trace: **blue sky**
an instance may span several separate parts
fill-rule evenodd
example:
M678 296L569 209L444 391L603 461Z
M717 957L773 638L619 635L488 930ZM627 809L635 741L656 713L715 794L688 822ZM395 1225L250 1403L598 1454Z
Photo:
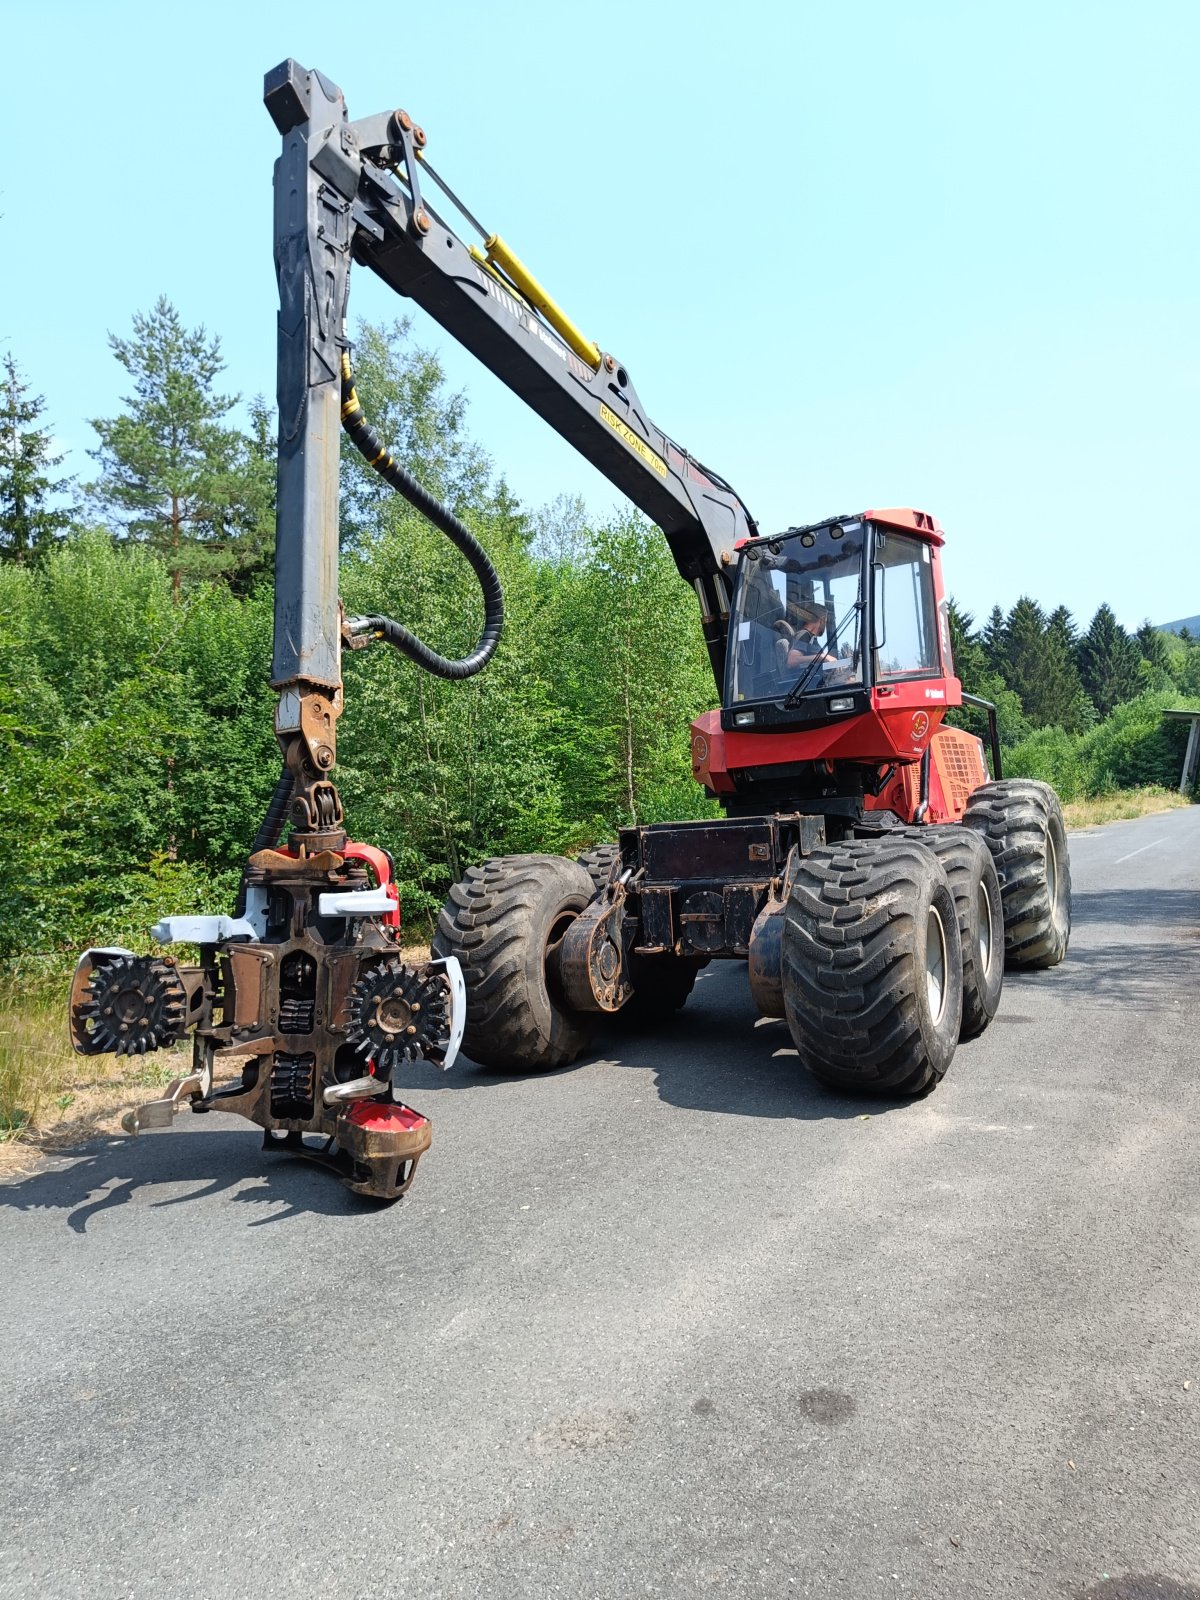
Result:
M300 0L284 5L49 4L5 10L5 134L0 153L1 339L42 394L73 471L88 474L89 417L116 411L123 378L105 343L162 292L223 339L230 388L273 395L275 289L271 259L270 171L279 142L261 102L262 73L289 54L340 82L353 117L404 104L427 129L433 163L489 227L499 230L583 327L624 361L656 422L737 485L765 529L876 505L916 504L944 522L948 586L975 613L1028 592L1086 618L1106 598L1128 625L1200 612L1196 503L1198 352L1197 60L1200 8L1186 4L745 4L457 5L358 9ZM612 487L418 313L417 330L471 397L470 426L528 505L579 492L599 516L617 501ZM387 319L406 306L362 273L352 291L352 315Z

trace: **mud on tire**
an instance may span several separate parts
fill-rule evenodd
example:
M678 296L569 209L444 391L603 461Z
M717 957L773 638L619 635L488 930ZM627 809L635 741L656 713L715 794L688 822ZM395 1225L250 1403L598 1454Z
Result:
M972 793L962 823L979 835L990 849L998 873L1003 909L1006 956L1009 967L1032 969L1054 966L1066 955L1071 926L1071 895L1070 866L1063 813L1057 796L1049 785L1032 780L1016 779L986 783Z
M432 947L434 957L456 956L461 964L468 994L463 1050L472 1060L491 1068L542 1072L570 1063L590 1042L590 1021L566 1007L547 974L548 952L593 897L592 878L580 864L563 857L536 855L497 858L471 868L452 890L439 916Z
M976 1038L985 1030L998 1010L1003 984L1005 958L1003 914L999 882L991 854L977 833L960 825L908 827L902 833L932 852L942 862L955 903L962 951L963 1003L959 1040Z
M904 839L854 840L812 852L793 879L786 908L782 945L783 994L788 1024L802 1064L829 1086L894 1094L918 1094L938 1083L952 1061L959 1033L962 1004L962 961L957 916L946 874L940 862L919 843Z

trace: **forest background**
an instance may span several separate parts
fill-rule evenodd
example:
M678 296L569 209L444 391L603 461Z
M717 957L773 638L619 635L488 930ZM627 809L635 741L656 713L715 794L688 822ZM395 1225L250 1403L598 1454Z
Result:
M9 856L0 884L0 957L11 983L58 975L86 943L147 944L147 927L164 913L226 909L279 770L270 687L274 505L274 418L267 403L222 393L220 340L184 324L165 298L110 342L128 391L116 415L97 419L89 480L63 478L45 400L10 352L0 395L0 725L0 817ZM477 533L502 575L508 613L503 641L489 669L465 684L434 679L383 648L348 657L337 776L353 834L393 852L407 926L422 939L448 887L470 863L504 852L576 852L631 822L717 814L690 777L688 723L715 700L693 597L656 529L631 511L597 524L569 497L534 512L519 504L467 428L464 396L450 392L438 362L400 323L359 328L354 359L366 413L400 459ZM956 669L966 690L997 702L1006 772L1046 778L1065 800L1178 781L1186 729L1161 718L1165 707L1200 703L1200 641L1144 625L1130 634L1107 603L1079 624L1066 606L1027 596L978 620L950 603ZM481 617L475 586L461 558L348 449L343 456L342 591L349 612L393 614L447 655L472 647Z

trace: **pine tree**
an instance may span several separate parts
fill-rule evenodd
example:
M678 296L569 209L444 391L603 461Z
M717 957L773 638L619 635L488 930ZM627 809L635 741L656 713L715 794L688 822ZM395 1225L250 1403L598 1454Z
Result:
M1068 645L1070 618L1063 608L1050 620L1029 596L1020 597L1005 621L1002 642L1002 670L1005 681L1019 697L1027 717L1034 726L1055 726L1074 732L1091 720L1084 705L1081 684Z
M1096 718L1095 709L1083 686L1077 664L1078 631L1070 610L1061 604L1048 617L1046 627L1048 681L1042 696L1042 707L1047 725L1060 727L1069 732L1079 732L1094 724Z
M54 454L50 432L37 426L44 410L44 398L30 394L29 384L23 380L12 353L5 356L3 387L0 397L0 557L25 563L44 554L72 520L70 507L61 503L61 496L70 490L72 480L52 476L65 457Z
M259 582L273 575L275 541L277 446L274 411L261 396L256 396L249 406L251 432L241 440L237 468L240 483L237 501L232 509L236 538L231 553L236 559L228 569L229 584L235 593L248 593Z
M1004 614L999 605L994 605L987 621L982 630L980 637L987 665L994 672L1002 672L1004 663L1004 641L1005 621Z
M1078 644L1078 631L1071 612L1065 605L1060 605L1050 615L1047 620L1047 629L1058 637L1069 654L1073 657Z
M1019 696L1027 714L1037 725L1042 723L1040 697L1046 669L1046 618L1040 607L1029 596L1020 596L1004 622L1000 651L1000 663L1006 682Z
M1160 631L1147 620L1137 631L1135 638L1143 660L1156 669L1167 670L1169 658L1167 645Z
M133 393L122 400L127 410L113 418L92 420L101 445L91 453L101 466L101 476L90 490L100 512L115 520L127 537L145 542L165 554L177 596L184 576L207 577L232 574L241 566L248 521L257 527L255 472L245 436L225 422L238 397L218 393L214 385L224 367L218 337L209 337L203 327L187 331L170 301L162 296L148 315L134 314L131 340L109 335L110 348L133 382Z
M1141 688L1138 666L1140 659L1138 647L1119 623L1108 604L1102 604L1095 613L1087 633L1079 643L1079 665L1082 681L1101 718L1107 717L1116 705L1135 697Z
M955 673L967 693L982 694L979 685L988 669L986 654L983 645L975 632L973 615L960 609L954 599L950 598L947 603L947 618Z

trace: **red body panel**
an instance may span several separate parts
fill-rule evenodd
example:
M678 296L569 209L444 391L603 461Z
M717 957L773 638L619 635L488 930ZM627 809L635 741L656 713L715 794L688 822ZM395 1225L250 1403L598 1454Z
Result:
M806 762L851 763L882 768L895 764L899 771L879 796L866 799L867 809L889 809L910 820L919 806L919 763L932 743L928 822L952 821L960 818L970 792L988 777L977 740L957 730L940 727L946 711L962 704L960 681L954 676L945 617L940 551L945 539L939 523L930 514L906 507L862 512L863 518L916 535L933 547L932 572L942 675L893 680L872 690L869 712L820 726L785 732L748 729L723 730L719 709L704 714L692 723L691 755L694 776L713 796L732 795L738 788L732 775L736 770Z
M360 861L369 866L374 874L377 886L383 889L393 903L394 909L382 915L378 920L386 926L398 929L401 925L401 917L398 888L392 880L390 860L386 852L375 846L348 841L340 853L345 859ZM280 853L294 857L297 852L285 846Z

